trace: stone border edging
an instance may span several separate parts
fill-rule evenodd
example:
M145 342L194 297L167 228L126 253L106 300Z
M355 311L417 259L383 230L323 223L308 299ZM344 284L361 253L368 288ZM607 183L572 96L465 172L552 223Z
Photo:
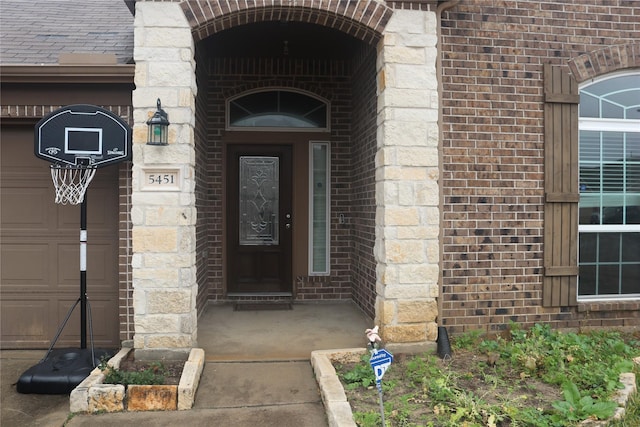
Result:
M623 387L614 394L613 399L618 405L614 414L610 419L594 421L592 420L585 420L579 424L584 427L605 427L612 420L618 420L623 418L625 414L627 402L631 395L637 392L636 381L636 377L634 373L621 373L619 376L619 380ZM634 364L640 366L640 356L633 359Z
M103 384L105 375L97 366L70 394L70 412L94 412L103 410L109 412L125 410L123 404L124 397L124 386L115 384ZM204 350L200 348L192 348L185 363L178 387L177 410L187 410L192 408L202 372L204 367ZM117 368L123 360L133 348L123 348L108 361L108 365ZM105 402L104 406L97 407L94 402L98 400Z
M328 421L330 427L356 427L351 408L341 383L334 368L333 363L358 363L361 357L369 351L365 348L350 348L352 349L328 350L320 350L311 352L311 362L320 391ZM617 403L618 407L612 419L620 419L624 416L626 404L631 395L637 392L635 373L622 373L619 380L624 387L615 394L614 399ZM595 421L591 420L585 420L580 425L584 427L598 427L605 426L610 420ZM633 359L634 364L640 365L640 356Z
M355 363L359 362L361 357L367 353L367 348L352 348L350 349L313 351L311 354L311 362L320 391L328 421L330 427L356 427L351 408L341 383L332 362Z
M188 359L185 363L178 387L178 395L177 410L187 410L192 408L194 403L196 393L204 366L205 354L204 350L200 348L193 348L190 352Z

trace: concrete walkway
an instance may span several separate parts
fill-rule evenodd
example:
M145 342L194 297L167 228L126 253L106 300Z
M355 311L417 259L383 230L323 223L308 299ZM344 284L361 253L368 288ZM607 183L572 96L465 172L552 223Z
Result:
M366 343L365 329L374 326L360 310L350 303L326 304L310 304L294 304L292 310L256 311L234 311L232 305L211 305L199 320L198 337L198 347L204 348L206 361L240 361L309 360L311 351L357 347L363 347Z
M270 426L323 427L328 425L323 405L309 360L311 351L356 347L362 347L365 342L364 329L372 326L367 318L351 304L295 304L292 310L236 311L229 305L213 305L200 317L198 346L205 350L206 363L192 410L184 411L94 414L77 414L69 419L69 396L18 394L12 385L26 369L36 363L44 355L44 351L0 351L0 368L2 376L0 426L111 426L115 425L162 426L181 424L185 426Z

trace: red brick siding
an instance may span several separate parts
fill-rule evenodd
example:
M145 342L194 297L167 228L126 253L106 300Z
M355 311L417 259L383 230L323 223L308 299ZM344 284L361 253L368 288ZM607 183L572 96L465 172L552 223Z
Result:
M382 3L375 0L347 1L337 0L308 0L301 2L283 4L269 0L239 1L227 0L188 0L180 2L182 9L191 27L196 41L202 40L218 32L240 25L266 21L298 21L337 29L368 43L372 43L376 41L386 25L392 14L392 10Z
M131 261L132 257L132 246L131 235L132 225L130 216L131 208L131 198L132 188L131 184L132 174L132 166L131 162L124 162L119 165L118 177L119 193L119 246L118 250L119 276L119 320L120 330L119 332L120 340L128 340L133 339L134 327L133 293ZM127 116L127 120L130 125L133 123L132 116L130 112Z
M350 220L346 223L352 228L354 261L352 266L353 282L353 299L371 318L375 317L376 285L376 264L373 252L376 231L375 226L376 207L375 188L375 155L377 150L376 131L377 106L376 95L376 79L375 74L376 52L372 49L364 49L361 65L357 68L354 74L352 91L353 97L351 158L353 163L351 180L352 192L351 212L344 214Z
M331 273L329 277L302 277L296 279L296 297L301 300L336 300L351 299L354 279L354 264L367 265L368 274L373 274L376 270L371 268L373 248L373 226L368 218L365 227L370 229L371 241L361 243L369 246L366 260L354 259L352 226L361 220L357 217L348 218L353 211L352 202L355 190L352 186L352 170L365 170L373 177L373 155L356 157L352 155L354 144L362 142L375 147L374 130L370 130L367 137L353 138L352 133L352 118L351 71L352 64L341 61L324 61L240 59L211 60L207 63L201 59L199 63L206 72L199 73L198 120L196 135L196 190L198 201L198 252L207 251L209 255L202 264L198 254L198 283L208 300L221 300L224 296L222 281L222 186L221 157L225 118L225 102L229 97L250 89L274 87L288 87L301 89L315 93L331 101L331 154L332 158L331 229ZM368 83L367 90L375 112L375 85ZM337 224L341 212L350 222L344 225ZM375 206L374 199L358 203L368 206ZM358 94L360 100L365 100L367 93ZM370 190L364 197L375 197ZM369 60L369 64L372 68L375 60ZM374 73L371 68L368 73L373 77ZM375 121L375 115L367 119Z
M579 83L606 73L627 68L640 68L640 43L634 44L608 46L595 51L589 52L574 58L569 61L569 66L573 74Z
M196 309L199 314L203 313L209 298L210 282L216 282L215 273L211 271L212 266L217 266L217 271L221 272L221 263L222 255L221 248L213 247L209 244L209 235L212 230L217 230L216 217L221 223L221 218L213 208L211 201L217 196L212 192L213 184L210 170L217 167L211 164L207 147L207 119L208 113L206 101L206 97L198 96L196 102L194 138L195 152L195 190L197 215L196 228L196 278L198 285L198 291L196 301ZM197 67L196 72L199 93L207 93L208 80L205 67ZM198 63L206 62L205 58L198 55L196 59ZM221 273L216 280L221 282Z
M627 326L640 324L637 304L617 304L606 311L583 304L575 308L541 308L543 232L543 93L542 70L544 63L564 65L576 57L614 45L636 44L640 36L640 5L632 1L619 0L609 1L596 0L572 1L505 0L498 2L464 1L442 16L443 193L443 249L442 324L454 332L476 329L494 330L503 328L511 321L526 324L546 322L558 327L603 326Z

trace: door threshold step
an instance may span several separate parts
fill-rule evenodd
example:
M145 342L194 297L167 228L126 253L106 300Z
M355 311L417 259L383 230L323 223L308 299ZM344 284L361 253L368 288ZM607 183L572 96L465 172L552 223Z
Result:
M234 292L226 294L228 297L236 299L239 298L245 298L249 297L257 299L261 298L272 297L291 297L294 295L290 292Z
M254 311L277 310L291 310L292 306L291 302L272 302L268 301L262 302L251 301L249 302L239 302L235 303L234 307L234 311Z

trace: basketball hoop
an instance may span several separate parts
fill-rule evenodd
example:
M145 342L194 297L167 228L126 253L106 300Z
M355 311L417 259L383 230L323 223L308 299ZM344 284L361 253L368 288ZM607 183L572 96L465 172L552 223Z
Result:
M101 357L111 354L106 350L94 351L93 328L91 318L91 310L87 295L87 204L86 191L98 168L130 160L132 144L131 137L132 129L123 119L108 110L94 105L78 104L62 107L43 117L35 126L34 139L34 152L35 156L50 163L50 171L55 190L55 203L65 205L80 205L79 261L80 273L80 288L79 297L68 313L50 345L49 350L41 362L25 372L17 382L17 392L24 393L68 394L97 366ZM80 304L80 350L60 349L53 354L56 342L75 308ZM91 343L91 353L86 358L87 316Z
M55 203L64 205L68 204L75 205L84 203L87 188L95 174L96 169L131 159L131 128L123 119L110 111L94 105L77 104L62 107L43 117L35 126L34 141L34 152L37 157L47 161L51 164L51 174L55 189Z
M55 190L55 203L64 205L69 204L74 205L81 204L84 200L85 193L96 172L96 167L90 164L85 164L81 163L73 165L55 163L51 165L51 175Z

